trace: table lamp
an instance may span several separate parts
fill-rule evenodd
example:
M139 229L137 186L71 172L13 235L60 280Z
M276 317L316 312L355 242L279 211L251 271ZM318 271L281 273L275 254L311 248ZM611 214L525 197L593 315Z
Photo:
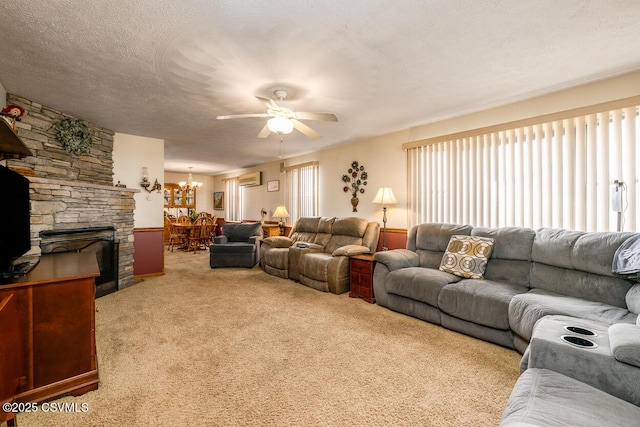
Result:
M386 213L388 205L396 204L397 200L391 188L385 187L379 189L371 203L382 204L383 208L383 239L382 250L384 251L388 250L386 243L386 224L387 220Z
M285 228L284 218L286 218L290 217L289 213L287 211L285 206L284 205L280 205L278 206L277 206L272 216L272 218L279 218L280 220L278 224L280 229L280 235L284 237L284 226Z

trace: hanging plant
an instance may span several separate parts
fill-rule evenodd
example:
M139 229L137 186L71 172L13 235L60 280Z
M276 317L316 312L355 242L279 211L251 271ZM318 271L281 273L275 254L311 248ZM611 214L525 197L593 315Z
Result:
M346 192L351 192L351 201L353 212L357 212L357 206L359 202L358 195L363 193L366 191L363 187L367 185L368 174L364 170L364 166L359 164L357 161L353 161L350 168L348 169L347 174L344 174L341 179L344 184L343 191Z
M58 121L54 126L56 140L61 143L66 151L77 154L88 152L93 144L93 137L92 133L85 122L74 118L68 118Z

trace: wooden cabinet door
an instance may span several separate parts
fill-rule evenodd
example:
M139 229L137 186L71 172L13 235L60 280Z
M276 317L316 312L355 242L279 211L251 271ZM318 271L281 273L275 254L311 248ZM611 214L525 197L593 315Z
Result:
M2 351L0 351L0 404L13 401L14 396L17 392L20 379L23 375L24 363L24 358L22 344L22 339L19 321L17 298L13 293L7 293L0 297L0 342L2 345ZM13 414L0 410L0 423L8 420L14 418Z
M78 375L95 369L94 319L93 307L95 296L95 288L93 279L78 279L65 282L41 285L33 289L33 362L34 386L38 387Z

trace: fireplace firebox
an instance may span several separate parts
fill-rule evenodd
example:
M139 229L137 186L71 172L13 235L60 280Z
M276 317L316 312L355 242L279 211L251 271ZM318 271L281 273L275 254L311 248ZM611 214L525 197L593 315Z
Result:
M95 252L100 271L100 276L96 278L96 298L109 294L118 290L119 265L119 242L115 238L115 228L108 226L103 227L95 227L41 231L40 235L41 239L40 246L42 254L62 252Z

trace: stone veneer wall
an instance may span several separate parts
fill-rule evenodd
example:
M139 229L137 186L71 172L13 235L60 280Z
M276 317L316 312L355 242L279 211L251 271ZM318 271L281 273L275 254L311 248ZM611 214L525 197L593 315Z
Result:
M134 252L134 221L132 212L135 206L133 195L137 190L122 188L33 177L29 177L30 181L31 220L32 246L39 246L40 242L39 231L90 227L111 226L116 227L116 238L119 242L119 289L132 284L134 280L133 270Z
M8 94L7 103L22 105L26 112L21 121L17 123L18 134L35 155L18 160L7 160L7 166L28 176L30 183L32 250L39 251L40 231L105 226L116 227L116 237L119 241L119 289L133 284L134 236L133 231L135 202L132 195L140 190L113 187L113 131L89 124L94 142L90 152L77 155L66 152L54 137L53 125L59 120L70 116L13 94Z
M77 155L67 152L56 139L53 127L55 123L62 119L72 117L55 110L9 93L6 100L10 104L17 104L25 109L25 114L20 122L16 123L18 134L34 155L20 160L11 160L11 164L32 170L36 177L79 181L112 186L113 182L113 140L114 132L89 123L87 124L93 135L93 144L89 152Z

